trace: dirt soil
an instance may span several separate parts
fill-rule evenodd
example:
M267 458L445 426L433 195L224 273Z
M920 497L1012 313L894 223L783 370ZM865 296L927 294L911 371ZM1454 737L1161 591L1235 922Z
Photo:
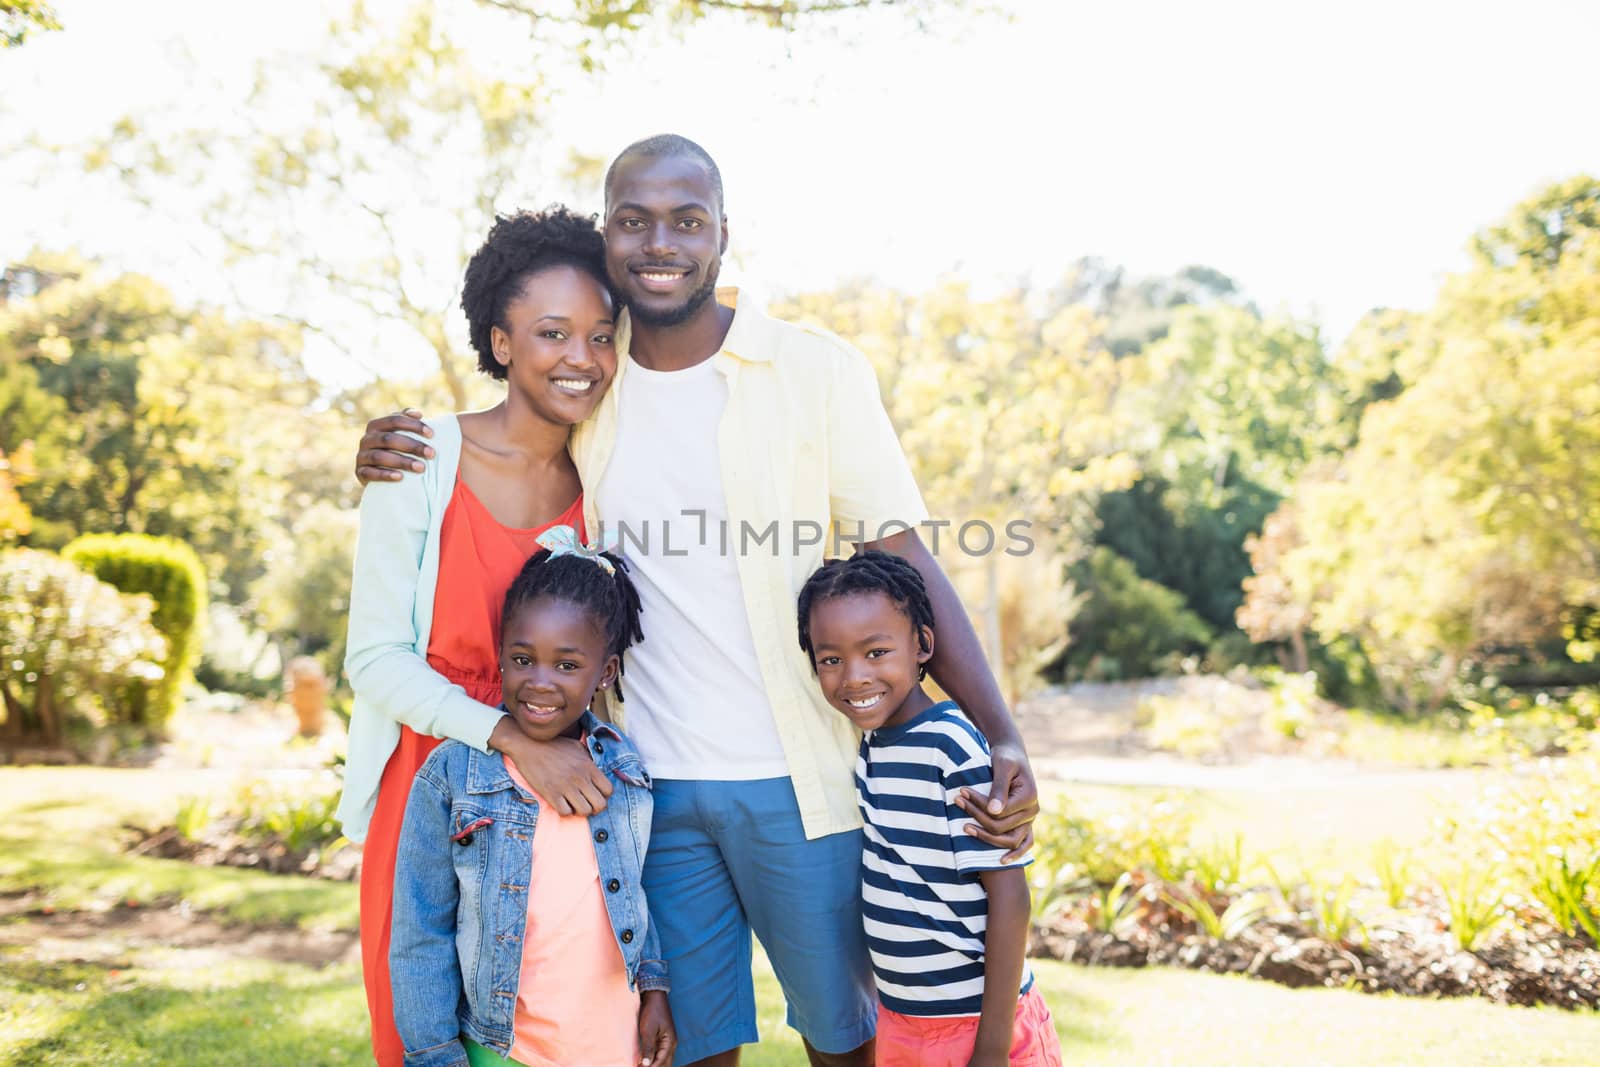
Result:
M91 963L114 968L143 967L201 967L231 959L250 958L296 963L316 967L359 960L359 937L355 932L306 929L294 926L263 924L224 924L181 903L170 906L120 906L102 911L49 912L35 899L24 895L0 901L0 946L18 946L36 961Z

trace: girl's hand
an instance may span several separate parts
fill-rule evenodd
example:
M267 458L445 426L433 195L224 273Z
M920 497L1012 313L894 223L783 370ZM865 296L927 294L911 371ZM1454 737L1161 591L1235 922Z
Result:
M535 741L521 732L508 715L496 725L489 738L489 747L511 760L528 785L562 814L590 816L604 810L612 790L612 784L593 762L582 742L575 739L561 738L550 741Z
M676 1047L676 1036L666 992L658 990L651 990L641 993L641 1004L638 1020L639 1045L642 1053L639 1067L669 1067Z

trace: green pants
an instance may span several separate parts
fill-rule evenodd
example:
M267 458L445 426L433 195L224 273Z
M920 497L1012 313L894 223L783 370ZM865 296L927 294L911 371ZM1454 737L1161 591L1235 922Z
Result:
M462 1039L471 1067L524 1067L516 1061L503 1057L496 1052L475 1042L463 1035Z

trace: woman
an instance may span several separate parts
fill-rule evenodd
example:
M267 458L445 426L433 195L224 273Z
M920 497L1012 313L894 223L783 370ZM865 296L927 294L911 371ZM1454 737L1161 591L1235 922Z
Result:
M371 1017L374 1054L381 1067L401 1066L405 1054L393 1021L388 955L396 849L414 773L444 737L505 755L534 789L563 811L586 814L603 803L611 788L579 744L536 744L500 713L499 628L504 591L535 550L537 536L556 524L582 529L582 501L578 473L566 449L570 428L590 415L616 373L615 302L606 281L603 239L592 221L558 208L499 218L467 267L462 298L480 370L507 385L505 398L490 408L430 422L435 460L417 477L369 486L363 495L352 591L346 668L355 693L344 794L338 815L350 840L365 843L360 898L363 971Z

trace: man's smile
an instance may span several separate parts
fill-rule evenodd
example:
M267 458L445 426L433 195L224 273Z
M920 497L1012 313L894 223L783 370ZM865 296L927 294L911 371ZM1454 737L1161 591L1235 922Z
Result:
M690 274L690 269L681 267L646 267L632 269L632 273L646 290L653 292L669 292Z

